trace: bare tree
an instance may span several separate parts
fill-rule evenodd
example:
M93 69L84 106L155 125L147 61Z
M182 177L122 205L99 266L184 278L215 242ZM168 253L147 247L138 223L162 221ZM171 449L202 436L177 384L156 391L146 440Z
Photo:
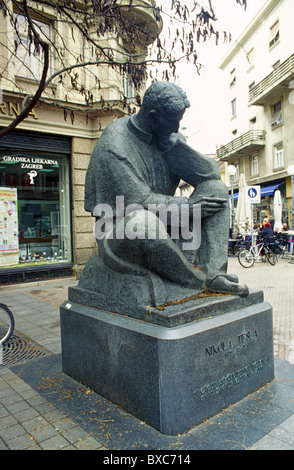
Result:
M229 36L226 32L220 33L215 27L217 19L213 9L213 0L201 1L191 0L188 5L182 0L170 0L168 7L156 6L153 0L146 1L138 0L60 0L56 2L49 0L30 1L26 0L0 0L0 8L3 17L0 23L4 28L0 33L0 80L6 84L10 82L14 90L18 90L23 100L20 114L8 126L0 131L0 137L8 133L27 117L35 105L43 99L55 101L63 108L66 119L68 109L73 123L75 110L81 108L81 101L70 97L73 92L83 98L83 109L90 110L99 97L99 104L101 108L111 106L111 102L103 97L103 89L111 84L102 78L101 69L107 67L117 73L125 75L131 86L136 104L140 105L140 89L146 82L147 78L158 79L171 80L176 78L179 63L184 59L193 63L198 71L200 66L197 57L197 43L214 38L217 45L220 40L229 40ZM17 68L34 81L29 91L22 88L15 79L15 69ZM71 42L79 45L71 49L64 32L70 30ZM122 106L129 106L127 93L121 99ZM48 86L53 83L59 84L59 96L56 98L56 88ZM168 37L160 35L163 20ZM231 0L238 3L246 8L246 0ZM153 18L153 23L148 22L148 16ZM5 29L9 25L10 36ZM54 58L54 71L52 65L52 58Z

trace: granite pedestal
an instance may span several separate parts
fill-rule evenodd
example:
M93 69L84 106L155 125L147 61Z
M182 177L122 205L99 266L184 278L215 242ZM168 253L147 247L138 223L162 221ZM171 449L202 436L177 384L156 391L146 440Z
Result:
M149 312L144 320L115 313L68 300L60 307L63 371L67 374L163 433L171 435L181 434L240 400L273 379L274 373L272 309L268 303L264 302L262 292L251 292L246 301L232 296L209 297L160 308Z

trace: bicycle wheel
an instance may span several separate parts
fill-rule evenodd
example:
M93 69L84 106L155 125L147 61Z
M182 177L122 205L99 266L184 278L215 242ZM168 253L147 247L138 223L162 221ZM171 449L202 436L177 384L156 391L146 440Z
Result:
M272 265L275 265L276 263L276 258L273 252L268 248L267 247L266 253L265 253L267 261Z
M241 265L246 268L247 268L251 267L254 263L254 257L251 251L246 249L244 249L240 251L238 255L238 260Z
M5 305L0 303L0 344L2 345L6 342L8 341L12 334L14 329L14 318L12 313L9 308Z

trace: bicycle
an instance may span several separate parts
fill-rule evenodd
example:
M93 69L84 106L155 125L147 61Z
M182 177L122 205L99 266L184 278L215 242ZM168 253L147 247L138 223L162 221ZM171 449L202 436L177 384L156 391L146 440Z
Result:
M238 254L238 260L241 265L246 268L252 267L255 261L259 261L261 256L265 258L271 265L276 265L276 257L275 255L268 245L266 245L262 242L251 247L250 248L241 250Z
M11 311L8 307L7 305L0 303L0 346L4 345L9 339L12 335L14 328L15 323L14 321L14 317Z

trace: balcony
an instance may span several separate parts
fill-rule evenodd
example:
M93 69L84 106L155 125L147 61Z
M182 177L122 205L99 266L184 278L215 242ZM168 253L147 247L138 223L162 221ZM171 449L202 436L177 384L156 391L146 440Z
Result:
M273 101L276 97L280 96L284 89L289 87L291 80L294 80L294 54L293 54L287 59L268 75L260 82L249 91L249 105L258 105L263 106Z
M162 19L159 13L159 8L156 8L156 4L154 0L119 0L117 4L119 5L121 14L123 18L130 22L130 24L135 24L138 29L138 33L139 41L145 45L150 45L161 32L163 25Z
M221 147L217 150L217 157L221 160L225 161L229 160L233 157L242 155L243 154L252 154L258 150L265 145L266 132L262 130L251 130L237 138L225 145Z

